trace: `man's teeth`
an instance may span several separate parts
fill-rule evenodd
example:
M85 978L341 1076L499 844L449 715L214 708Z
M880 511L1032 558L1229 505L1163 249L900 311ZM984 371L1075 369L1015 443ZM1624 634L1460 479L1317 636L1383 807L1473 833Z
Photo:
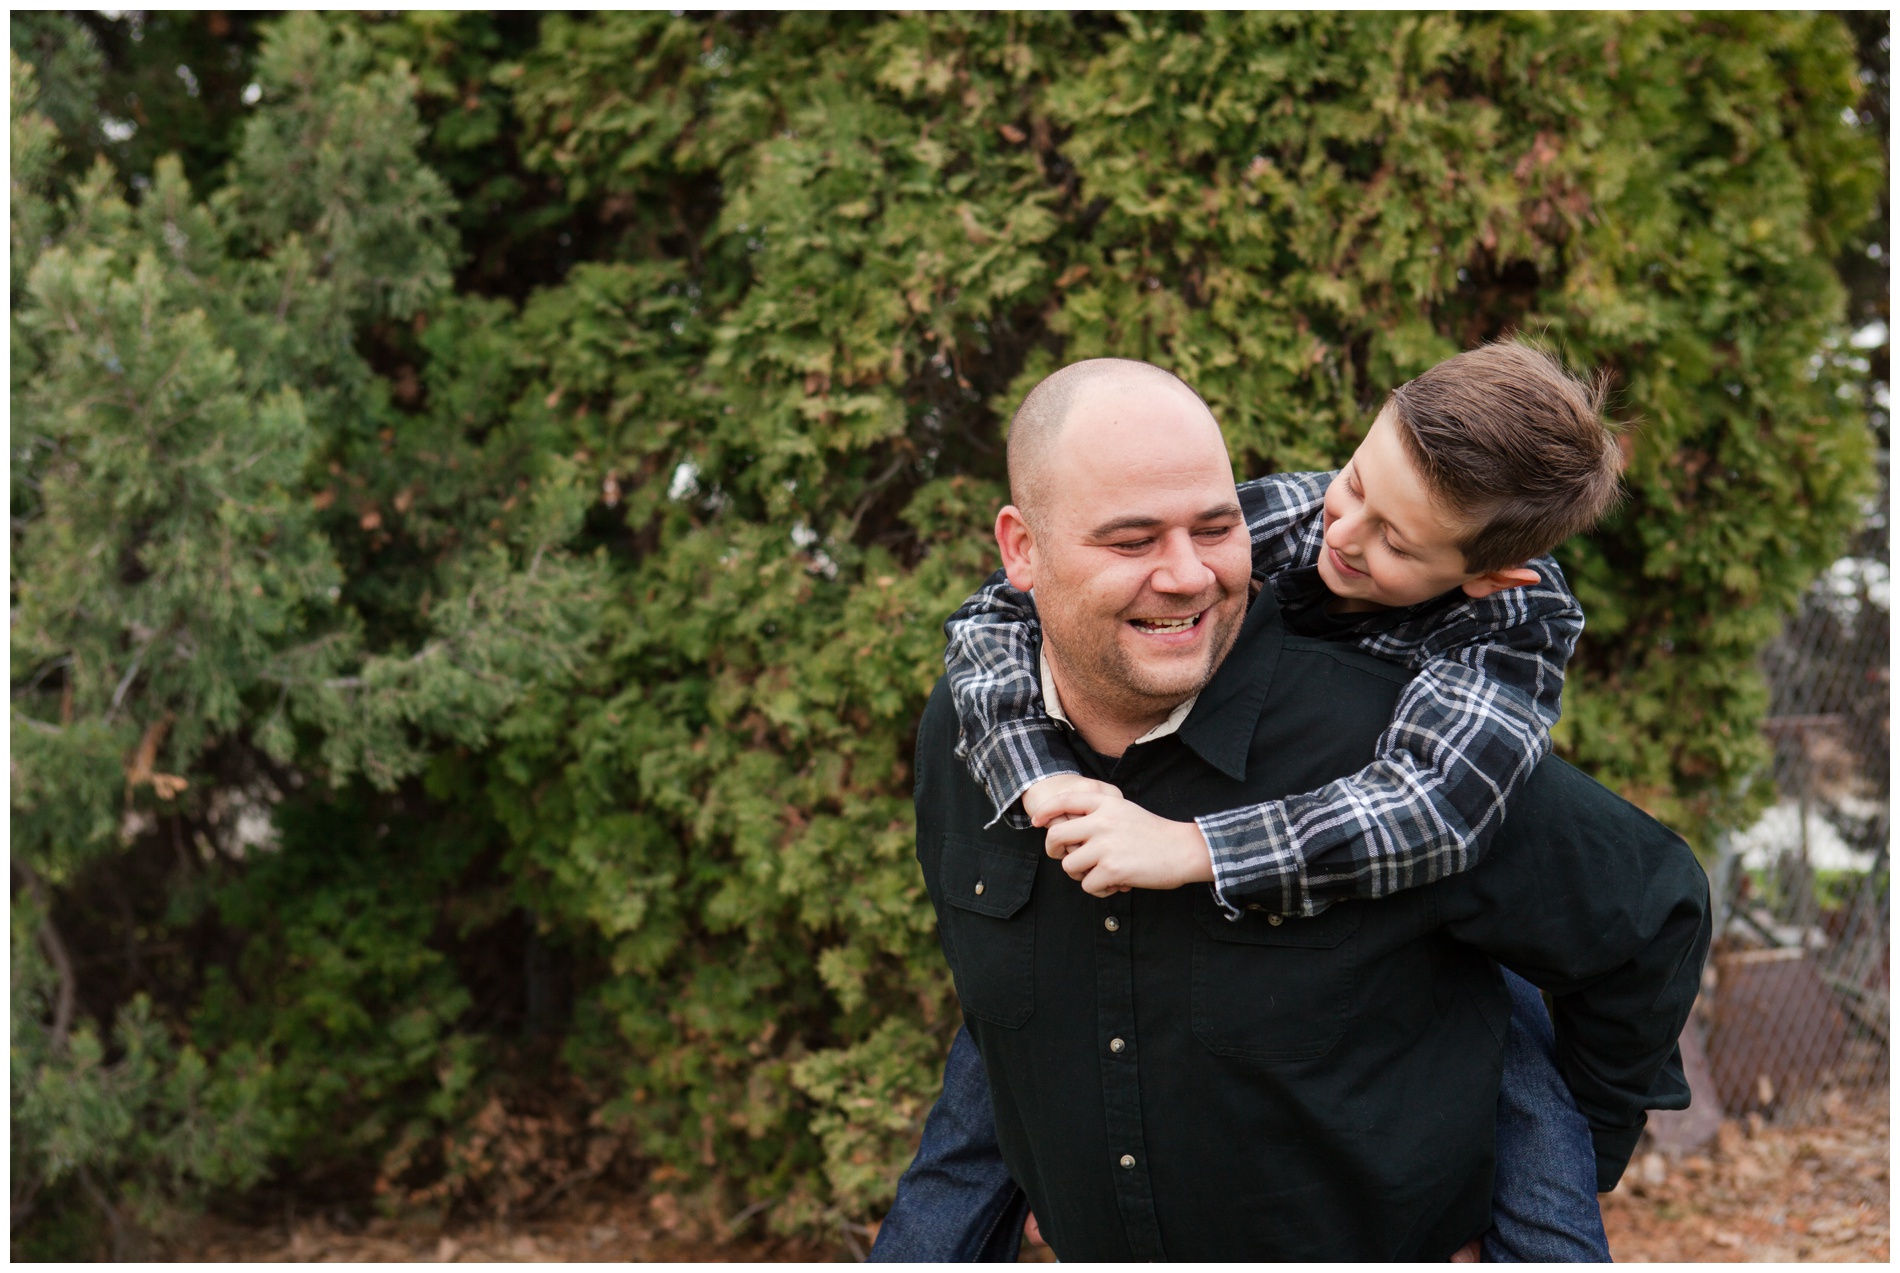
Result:
M1194 627L1200 617L1199 614L1176 619L1142 619L1134 620L1135 625L1143 630L1160 634L1184 632Z

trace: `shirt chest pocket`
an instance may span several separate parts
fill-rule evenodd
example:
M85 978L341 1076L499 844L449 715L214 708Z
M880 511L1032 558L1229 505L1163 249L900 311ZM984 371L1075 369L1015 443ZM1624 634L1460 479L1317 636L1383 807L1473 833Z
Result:
M947 834L942 843L940 883L945 904L940 919L960 1003L968 1014L1006 1028L1017 1028L1026 1023L1034 1011L1034 914L1028 907L1040 858Z
M1343 1034L1350 1010L1358 943L1351 940L1360 926L1362 911L1355 903L1341 903L1312 918L1289 917L1276 924L1267 915L1250 913L1232 922L1212 909L1196 915L1192 969L1192 1027L1199 1041L1216 1055L1262 1061L1310 1060L1327 1054Z

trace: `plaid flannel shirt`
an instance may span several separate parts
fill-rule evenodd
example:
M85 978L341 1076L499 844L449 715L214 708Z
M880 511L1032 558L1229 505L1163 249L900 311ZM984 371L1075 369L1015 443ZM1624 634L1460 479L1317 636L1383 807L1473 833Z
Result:
M1558 720L1564 669L1583 626L1583 614L1553 559L1531 561L1540 582L1473 600L1458 592L1409 608L1380 612L1346 637L1368 653L1404 663L1413 673L1367 768L1313 792L1197 818L1210 849L1216 898L1232 918L1248 905L1279 914L1315 915L1342 898L1379 897L1444 878L1471 867L1500 821L1507 801L1549 749L1549 728ZM1012 588L1000 571L946 622L946 662L961 733L958 750L1009 826L1031 826L1018 801L1041 778L1078 771L1061 727L1044 709L1038 672L1040 632L1032 597ZM1322 501L1332 473L1270 475L1239 487L1252 545L1254 575L1282 597L1318 586L1315 569L1322 544Z

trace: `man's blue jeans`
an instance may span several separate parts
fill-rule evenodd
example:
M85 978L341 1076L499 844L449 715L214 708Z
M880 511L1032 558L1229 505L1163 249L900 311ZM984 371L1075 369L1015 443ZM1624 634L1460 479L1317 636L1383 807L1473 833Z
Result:
M1610 1259L1595 1190L1595 1156L1589 1130L1554 1065L1554 1030L1535 987L1506 970L1511 1009L1497 1114L1497 1165L1493 1204L1493 1228L1483 1236L1483 1259L1494 1262L1604 1262ZM982 1062L966 1030L958 1029L947 1064L943 1092L927 1120L917 1156L900 1181L894 1205L880 1228L870 1259L880 1262L1014 1262L1029 1204L1001 1159Z

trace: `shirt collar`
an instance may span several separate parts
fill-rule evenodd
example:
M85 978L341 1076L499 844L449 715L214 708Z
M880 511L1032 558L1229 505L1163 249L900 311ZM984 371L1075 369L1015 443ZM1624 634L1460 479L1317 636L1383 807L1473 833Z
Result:
M1181 742L1207 763L1235 781L1244 781L1254 733L1274 675L1285 632L1271 589L1262 589L1251 605L1236 643L1203 691L1177 707L1170 717L1136 741L1137 745L1178 734ZM1051 717L1074 729L1063 710L1045 652L1038 657L1045 707Z
M1334 598L1314 565L1285 571L1273 579L1272 588L1288 629L1303 635L1314 635L1328 638L1351 635L1369 635L1386 632L1431 615L1464 598L1458 588L1419 603L1403 607L1387 607L1376 610L1329 614L1325 608Z
M1250 606L1236 643L1201 694L1179 731L1180 740L1201 759L1235 781L1244 781L1254 734L1273 679L1285 635L1279 607L1269 588L1263 588Z
M1039 673L1045 708L1051 717L1071 729L1075 728L1063 709L1047 657L1045 643L1039 651ZM1198 693L1177 706L1165 720L1134 741L1134 745L1150 742L1176 733L1192 711L1199 697Z

